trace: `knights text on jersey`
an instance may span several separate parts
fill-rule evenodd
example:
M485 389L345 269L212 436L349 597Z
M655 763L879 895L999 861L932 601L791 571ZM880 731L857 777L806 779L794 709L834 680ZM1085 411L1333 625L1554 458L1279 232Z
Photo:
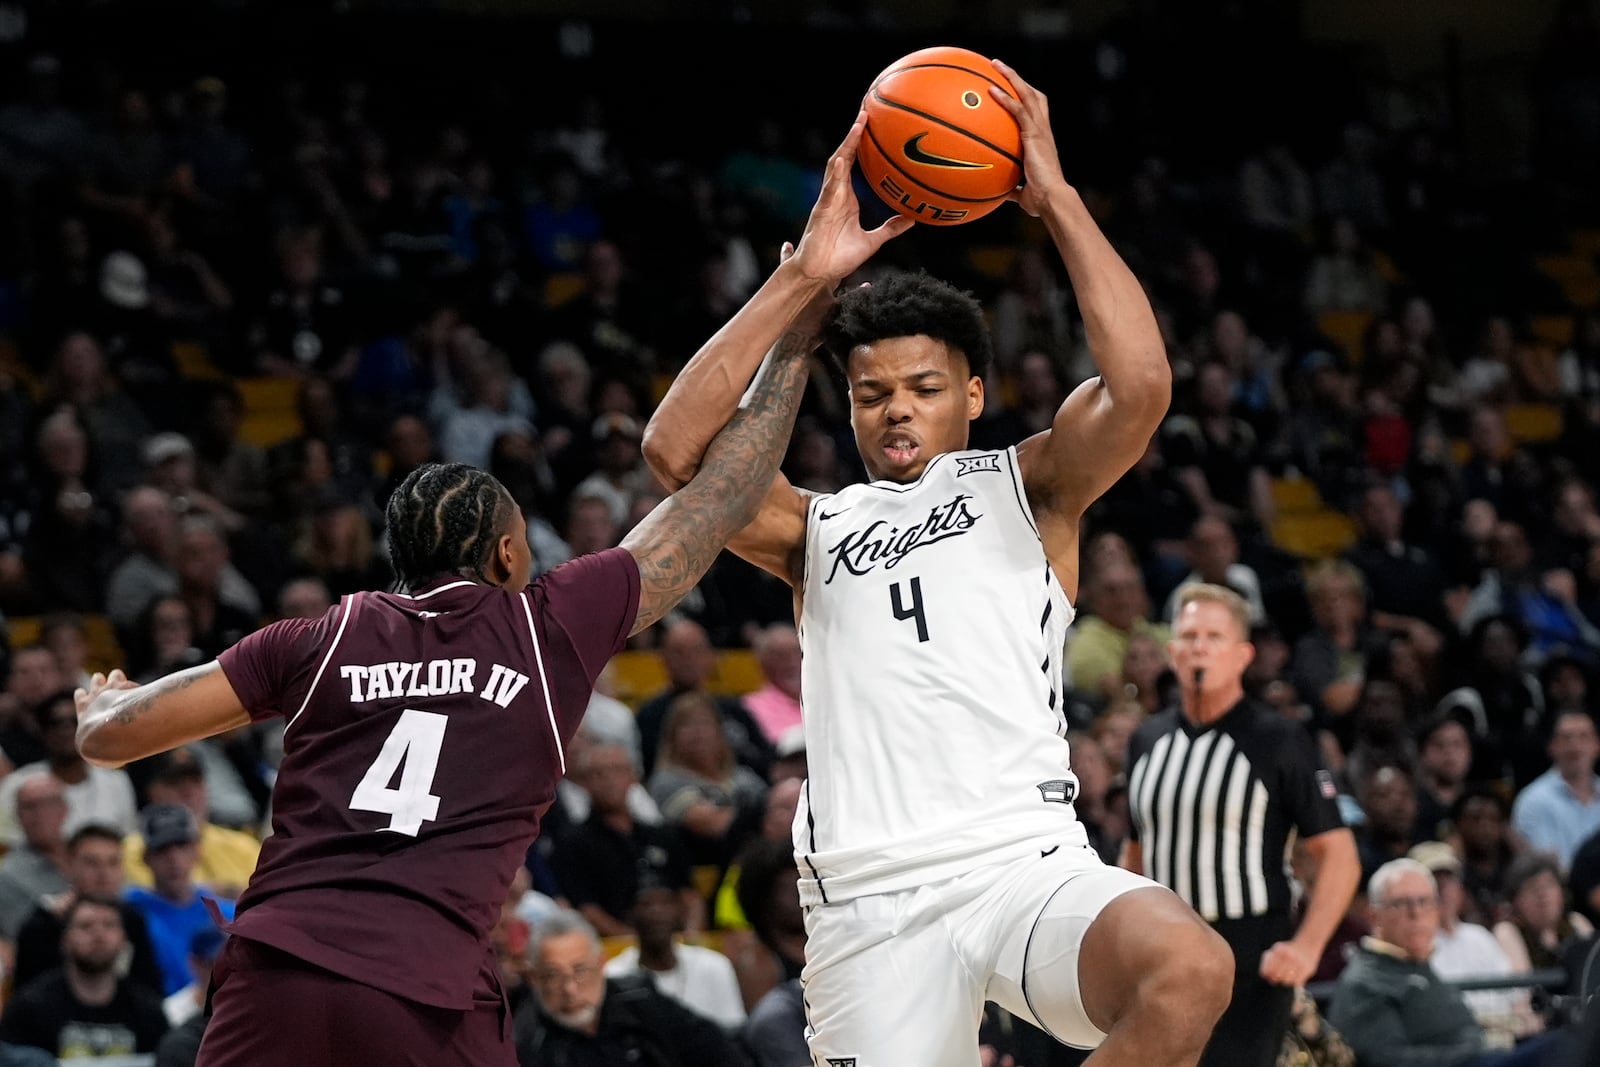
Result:
M984 862L1003 862L1041 843L1083 844L1087 839L1070 806L1078 785L1070 769L1062 705L1061 649L1074 610L1053 574L1026 500L1014 449L949 453L933 459L916 482L859 484L809 502L801 624L803 700L809 776L793 830L804 903L819 903L927 884Z

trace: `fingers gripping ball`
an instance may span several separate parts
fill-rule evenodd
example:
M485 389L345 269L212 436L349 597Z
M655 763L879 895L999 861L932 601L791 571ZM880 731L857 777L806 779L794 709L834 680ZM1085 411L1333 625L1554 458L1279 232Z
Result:
M1013 86L987 59L969 50L952 47L934 47L911 53L892 64L875 79L866 98L867 125L856 155L864 177L895 211L930 225L955 225L978 219L997 208L1023 179L1021 136L1017 121L988 91L994 85L1015 98Z

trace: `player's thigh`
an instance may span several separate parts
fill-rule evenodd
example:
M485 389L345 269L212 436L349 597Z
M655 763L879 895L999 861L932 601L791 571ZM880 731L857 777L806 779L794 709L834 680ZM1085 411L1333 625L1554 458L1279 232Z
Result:
M1023 872L1015 891L1005 901L998 951L987 992L988 998L1018 1017L1033 1023L1059 1041L1080 1048L1096 1048L1106 1036L1091 1020L1085 1008L1079 976L1079 956L1085 934L1109 902L1133 890L1154 887L1155 883L1137 874L1101 862L1091 849L1062 848L1059 852L1040 859L1037 868Z
M958 956L943 915L928 912L933 898L922 891L890 897L870 897L808 910L807 962L803 977L808 1046L817 1067L977 1067L978 1029L983 1007L983 991ZM920 896L921 909L908 906L906 898Z
M219 960L211 1015L196 1063L198 1067L361 1067L515 1067L514 1051L506 1038L503 1010L492 1006L474 1011L452 1011L418 1004L316 968L276 950L234 937Z

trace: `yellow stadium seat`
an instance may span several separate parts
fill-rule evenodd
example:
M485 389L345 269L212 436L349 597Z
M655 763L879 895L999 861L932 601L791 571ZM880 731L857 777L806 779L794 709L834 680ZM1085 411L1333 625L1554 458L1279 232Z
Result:
M1531 324L1531 332L1536 339L1559 349L1570 343L1573 329L1573 319L1566 315L1540 315L1533 318Z
M81 616L84 627L86 644L86 665L89 670L104 672L114 668L126 668L126 661L109 620L103 615ZM13 649L36 644L42 639L43 616L19 616L6 619L7 639Z
M8 642L13 649L29 646L38 642L41 634L41 618L34 616L7 617L6 624Z
M241 421L238 436L244 442L264 448L275 445L298 435L303 428L297 412L264 412L247 414Z
M1352 364L1359 364L1364 356L1363 341L1364 335L1373 318L1371 313L1363 311L1328 311L1318 316L1318 328L1326 336L1341 347Z
M1273 539L1283 549L1301 557L1311 559L1327 558L1339 555L1353 543L1355 536L1354 523L1346 516L1331 509L1313 513L1280 517L1273 525Z
M997 246L981 246L971 249L968 255L969 262L976 271L996 281L1004 281L1009 273L1017 251L1012 245L999 245Z
M179 341L172 345L172 355L181 374L186 378L212 380L221 379L223 375L212 362L204 346L193 341Z
M625 950L638 944L636 936L631 935L613 935L601 937L601 942L604 959L608 961L615 957Z
M1521 442L1547 442L1560 437L1563 427L1562 412L1556 404L1518 404L1506 408L1506 428L1514 440Z
M585 284L583 275L575 272L551 274L546 280L544 288L544 302L546 307L555 308L569 301L583 290Z
M739 696L759 689L765 682L754 653L746 649L725 650L718 654L716 668L708 683L708 689L720 695Z
M1276 510L1280 515L1299 514L1317 511L1323 507L1323 502L1314 482L1304 477L1276 478L1272 481L1272 496Z
M291 412L296 410L300 383L294 378L271 376L257 376L238 379L235 383L239 389L247 414L257 414Z

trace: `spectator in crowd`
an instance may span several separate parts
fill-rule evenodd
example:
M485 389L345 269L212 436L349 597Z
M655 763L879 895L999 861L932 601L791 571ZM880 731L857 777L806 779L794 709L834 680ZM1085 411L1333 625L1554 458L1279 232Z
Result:
M72 691L60 690L37 706L35 714L46 755L42 761L20 767L0 782L0 815L6 819L3 829L4 840L13 845L20 840L21 828L11 819L15 806L14 797L21 785L34 775L48 775L62 785L68 809L66 825L68 834L85 823L94 822L131 832L136 822L137 806L132 783L125 771L98 767L87 762L78 751L75 741L77 715Z
M17 935L15 961L11 976L14 988L20 989L36 977L61 966L65 908L75 899L90 898L116 901L128 946L127 977L156 995L161 994L162 980L142 914L123 899L122 837L116 830L90 823L74 832L67 841L65 870L69 885L66 892L40 901Z
M689 693L676 698L667 716L655 770L647 784L667 823L681 834L691 865L723 865L732 857L764 808L767 785L756 773L738 763L724 733L716 704L705 694Z
M805 1035L807 1027L800 975L804 962L805 927L791 851L786 842L762 840L746 854L739 892L740 905L760 942L779 962L784 978L753 1005L741 1036L757 1067L801 1067L810 1061Z
M741 702L769 744L775 745L789 729L801 725L801 692L800 645L795 627L785 624L773 624L762 631L753 648L762 676L762 685L742 698Z
M1512 862L1525 846L1511 829L1510 807L1501 794L1485 785L1468 785L1450 808L1450 817L1455 845L1463 860L1463 881L1467 894L1464 917L1487 927L1497 920L1505 904L1504 887L1506 874Z
M621 745L589 742L574 757L570 773L588 792L592 806L587 819L571 828L555 842L551 863L565 897L594 927L608 936L633 933L629 921L643 876L650 872L657 883L668 886L684 896L686 929L697 930L704 928L704 904L691 888L689 862L675 832L636 820L627 799L638 775L628 750Z
M1103 698L1118 680L1129 640L1135 633L1143 633L1165 646L1170 635L1167 625L1151 621L1148 616L1149 604L1143 578L1138 569L1128 564L1112 561L1090 568L1085 585L1084 605L1092 614L1078 621L1069 632L1065 654L1065 668L1071 686L1079 692Z
M1314 622L1313 628L1295 643L1290 668L1291 680L1297 693L1314 709L1320 726L1329 729L1347 746L1352 740L1353 724L1349 717L1358 702L1365 679L1367 662L1380 641L1368 623L1365 584L1356 568L1344 562L1324 561L1314 565L1305 583Z
M212 908L231 920L234 903L203 890L193 881L200 837L199 825L190 810L177 804L152 804L143 811L140 819L146 859L154 876L151 888L132 886L127 891L127 901L144 916L162 976L164 996L170 996L189 984L191 979L188 955L195 932L216 926Z
M334 599L326 583L319 577L311 575L291 579L282 586L277 596L277 618L317 619L325 614L333 605Z
M637 936L637 944L626 948L606 962L604 973L608 979L641 974L650 978L657 989L700 1016L712 1020L732 1034L745 1022L746 1013L733 965L723 953L678 939L685 924L684 896L674 886L642 880L628 919Z
M1514 973L1527 973L1534 970L1564 967L1563 953L1575 940L1589 937L1595 930L1583 916L1569 910L1563 867L1549 854L1531 852L1517 858L1506 872L1504 892L1509 903L1508 916L1494 925L1494 935L1509 960Z
M1367 486L1360 495L1356 515L1358 538L1344 556L1362 573L1373 611L1420 619L1439 626L1444 622L1444 575L1433 553L1405 539L1405 509L1392 483L1376 482Z
M228 766L226 758L216 753L204 741L152 758L155 765L145 788L149 805L180 805L190 812L199 827L198 849L193 875L196 883L225 898L236 898L248 883L260 853L260 843L253 835L213 822L213 809L204 754L211 753L208 761ZM150 887L155 877L145 861L145 845L142 835L134 832L125 841L125 864L128 884ZM244 795L245 821L253 824L257 815L248 795Z
M159 999L144 987L120 974L119 962L128 945L119 910L114 900L81 896L68 905L63 917L62 968L40 976L17 990L0 1017L0 1041L40 1048L66 1062L153 1053L168 1027Z
M1362 868L1361 884L1368 883L1379 867L1391 859L1405 856L1415 842L1417 803L1413 773L1408 767L1391 763L1371 767L1365 778L1352 784L1356 798L1366 818L1354 831Z
M1367 895L1375 916L1373 936L1366 938L1338 980L1328 1017L1365 1064L1383 1064L1399 1060L1437 1064L1441 1067L1536 1065L1547 1041L1491 1058L1487 1038L1458 990L1442 979L1430 963L1439 924L1439 899L1433 875L1418 861L1404 857L1387 862L1372 876Z
M1550 732L1548 750L1553 766L1527 785L1517 796L1512 809L1512 827L1532 848L1552 853L1564 868L1569 866L1579 845L1600 828L1600 776L1595 773L1596 760L1600 757L1600 737L1593 717L1585 710L1563 712L1555 719Z
M1449 844L1429 840L1414 847L1409 854L1434 875L1439 897L1439 924L1430 961L1436 974L1445 981L1507 977L1513 973L1512 963L1493 934L1482 925L1461 919L1466 900L1461 881L1461 862ZM1484 1031L1500 1031L1515 1040L1544 1028L1542 1018L1535 1013L1526 990L1483 990L1463 993L1463 998Z
M0 941L14 948L22 926L41 901L66 891L66 841L63 831L67 816L67 805L62 784L50 774L29 776L13 793L16 820L22 831L22 841L0 858Z
M204 1013L212 969L227 937L220 928L214 927L199 927L191 937L188 952L188 961L191 978L190 983L165 998L163 1007L169 1026L175 1028Z
M69 682L62 674L57 658L45 645L37 644L16 649L11 658L11 668L0 696L0 745L12 769L44 760L46 754L35 709L62 689Z
M1252 627L1266 621L1266 608L1262 598L1260 579L1253 568L1240 562L1238 540L1228 522L1214 516L1202 516L1191 527L1185 544L1192 571L1180 581L1167 600L1162 617L1170 626L1175 613L1180 591L1187 585L1203 582L1230 588L1244 597L1250 610L1250 620Z
M703 626L692 619L677 618L663 623L659 652L667 674L667 685L641 702L636 715L646 779L653 773L660 746L661 730L672 702L687 692L704 692L717 667L716 653ZM770 765L772 754L764 733L750 717L740 700L713 696L723 719L724 728L740 762L760 773Z
M1417 734L1418 766L1417 836L1419 840L1442 840L1449 827L1449 811L1463 793L1472 764L1472 738L1460 717L1445 714L1432 716L1422 727Z
M714 1022L700 1017L661 992L643 975L609 978L604 974L602 946L595 930L579 916L564 912L539 925L529 948L530 973L537 997L524 1003L512 1022L520 1067L550 1067L578 1063L650 1063L668 1067L743 1067L744 1057Z

